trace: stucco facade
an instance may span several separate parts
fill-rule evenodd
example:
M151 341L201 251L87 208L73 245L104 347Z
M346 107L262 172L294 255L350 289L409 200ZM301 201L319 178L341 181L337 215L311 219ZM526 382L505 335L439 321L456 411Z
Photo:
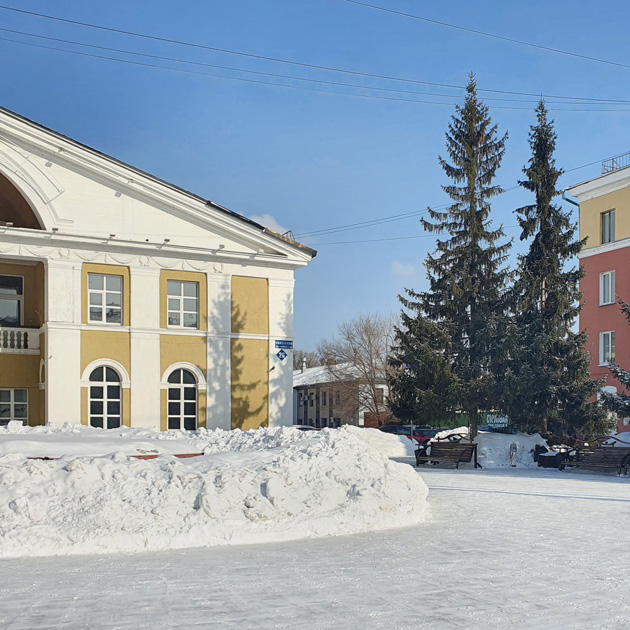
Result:
M581 239L588 239L580 255L580 263L585 273L580 286L583 295L583 306L579 320L580 330L588 333L586 346L591 358L590 372L593 378L606 378L605 387L616 392L623 387L611 374L607 366L612 359L625 369L630 371L630 327L617 302L617 297L630 302L630 168L626 167L606 172L599 177L574 186L567 192L579 200L579 227ZM628 430L628 420L619 419L619 430Z
M75 422L83 424L166 428L248 428L292 423L292 357L289 349L285 361L277 356L276 342L293 340L293 302L294 272L309 262L316 252L228 210L0 108L0 421L20 418L32 424Z

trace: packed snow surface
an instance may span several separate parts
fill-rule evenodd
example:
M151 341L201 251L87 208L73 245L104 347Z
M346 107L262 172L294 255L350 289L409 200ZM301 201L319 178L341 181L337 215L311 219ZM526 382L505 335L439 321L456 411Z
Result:
M398 438L351 428L304 433L290 428L264 429L249 432L215 430L173 434L137 429L109 431L72 427L31 429L13 425L0 432L0 557L149 550L280 541L380 530L418 523L424 520L428 487L410 466L390 461L382 451L397 454L405 449ZM130 451L145 454L160 453L154 460L129 459ZM204 452L203 456L179 460L169 453ZM26 458L39 455L44 454L61 458L52 462Z
M195 628L210 630L627 630L630 626L630 574L628 570L628 543L624 533L623 516L630 505L630 479L613 475L571 473L539 468L505 468L493 470L449 470L433 467L419 470L430 489L431 518L418 525L380 532L258 545L187 549L133 554L3 559L0 563L0 628L15 630L47 630L54 628L104 630Z

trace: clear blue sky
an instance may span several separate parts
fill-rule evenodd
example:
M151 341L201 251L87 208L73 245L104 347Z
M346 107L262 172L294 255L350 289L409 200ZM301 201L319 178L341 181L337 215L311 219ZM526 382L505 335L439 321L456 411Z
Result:
M444 150L444 132L463 91L342 74L141 39L0 10L0 27L96 45L249 70L382 88L437 93L446 97L349 88L161 61L63 44L0 31L0 37L202 72L308 87L302 90L133 65L0 41L3 106L247 216L271 216L277 224L298 234L420 210L447 202L440 185L448 183L436 160ZM8 6L106 26L259 55L374 74L463 86L470 71L476 72L479 88L551 95L630 100L630 69L545 51L420 21L339 0L126 1L4 0ZM423 233L417 217L303 240L320 252L308 267L297 272L295 312L296 346L313 350L318 340L332 336L340 322L362 312L394 313L399 309L396 296L405 286L420 290L427 286L422 262L436 241ZM602 3L534 0L530 2L366 0L380 6L588 56L630 63L630 5L619 0ZM630 150L630 103L611 106L550 103L550 110L616 109L625 111L552 111L558 135L557 164L566 170ZM497 181L506 188L515 185L529 156L527 136L536 98L482 92L500 131L510 132L506 156ZM527 193L516 189L495 200L492 217L515 239L515 252L522 250L512 210L530 201ZM563 187L599 175L598 164L566 174ZM350 96L312 90L360 93L364 95L440 102L432 104ZM412 236L418 238L370 242L365 241ZM523 99L514 103L489 98Z

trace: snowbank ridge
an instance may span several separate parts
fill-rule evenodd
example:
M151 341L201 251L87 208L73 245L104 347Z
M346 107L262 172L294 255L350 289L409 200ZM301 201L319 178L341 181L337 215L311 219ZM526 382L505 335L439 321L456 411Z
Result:
M314 435L286 428L241 432L205 431L179 436L191 449L205 452L206 456L182 460L165 453L152 460L129 459L122 451L103 456L66 455L55 461L31 460L22 453L9 452L0 457L0 557L84 554L268 542L378 530L418 523L424 519L428 488L411 467L393 462L372 446L355 430L324 430ZM151 446L161 438L147 431L134 432ZM43 434L60 433L61 429L50 429ZM22 438L30 432L20 432Z

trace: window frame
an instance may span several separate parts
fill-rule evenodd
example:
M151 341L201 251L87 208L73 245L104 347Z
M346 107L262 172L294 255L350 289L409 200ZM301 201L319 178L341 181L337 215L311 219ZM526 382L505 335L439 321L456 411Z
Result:
M28 426L29 407L28 402L28 388L9 388L1 387L0 392L9 392L9 401L0 401L0 406L8 405L9 411L9 416L4 418L0 416L0 427L12 421L21 421L26 426ZM15 417L15 406L23 404L26 408L24 417ZM25 401L15 401L15 392L20 391L25 393Z
M94 273L88 272L87 277L87 320L89 324L95 324L107 326L123 326L124 322L124 276L120 274L110 274ZM120 278L120 306L108 306L106 303L106 297L107 293L116 293L107 289L107 278ZM120 311L120 322L107 322L107 309L114 309ZM103 289L94 289L90 288L90 277L99 277L103 278ZM101 319L92 319L92 307L101 309ZM101 304L91 304L91 294L101 295Z
M123 426L123 395L122 378L118 371L112 367L104 364L95 366L90 372L88 378L89 382L88 387L88 426L95 428L101 428L105 430L117 429ZM108 412L108 403L118 402L119 406L119 414ZM92 413L92 402L97 403L102 403L102 413ZM119 420L118 426L108 427L108 421L110 417L117 417ZM118 380L116 381L107 381L107 371L108 369L113 371ZM118 397L112 396L110 397L108 388L113 386L118 386ZM100 369L103 370L101 380L92 380L92 376L95 371ZM102 418L102 427L92 424L92 418ZM102 395L99 397L94 396L93 388L102 388Z
M604 244L615 242L615 209L611 209L601 214L601 243Z
M199 426L199 410L198 381L196 375L189 369L182 367L174 370L169 374L167 381L167 398L166 402L167 430L177 430L196 431ZM185 405L194 403L194 428L186 428L186 419L193 417L193 414L185 413ZM171 403L179 403L179 412L175 414L170 413L170 407ZM190 374L193 380L193 383L185 383L183 375L184 371ZM186 398L186 390L194 390L194 399ZM171 427L171 419L177 419L179 427ZM175 375L179 375L179 382L175 383L170 380ZM171 391L180 393L177 398L171 398Z
M615 303L615 269L610 271L600 273L600 296L599 305L601 306L613 304ZM606 278L608 278L609 301L605 301L605 294Z
M603 331L599 333L599 366L607 366L615 361L615 330L611 331ZM604 343L606 338L608 338L609 353L610 357L606 360Z
M196 330L200 330L200 282L192 280L180 280L173 278L167 279L166 294L166 319L168 328ZM184 322L186 314L190 314L193 312L184 308L184 300L194 300L196 304L195 319L195 326L186 326ZM185 285L194 285L196 293L194 297L185 295L184 288ZM169 287L174 283L178 283L180 287L180 291L178 295L169 293ZM171 313L178 315L180 324L172 324L170 320ZM171 308L170 303L171 300L178 300L178 309Z
M24 304L25 284L25 280L24 276L15 274L8 274L2 273L0 277L15 278L19 278L21 281L21 294L17 294L15 295L0 293L0 300L12 301L18 303L19 317L19 323L14 327L22 327L24 324ZM10 328L15 326L7 326L0 323L0 327Z

